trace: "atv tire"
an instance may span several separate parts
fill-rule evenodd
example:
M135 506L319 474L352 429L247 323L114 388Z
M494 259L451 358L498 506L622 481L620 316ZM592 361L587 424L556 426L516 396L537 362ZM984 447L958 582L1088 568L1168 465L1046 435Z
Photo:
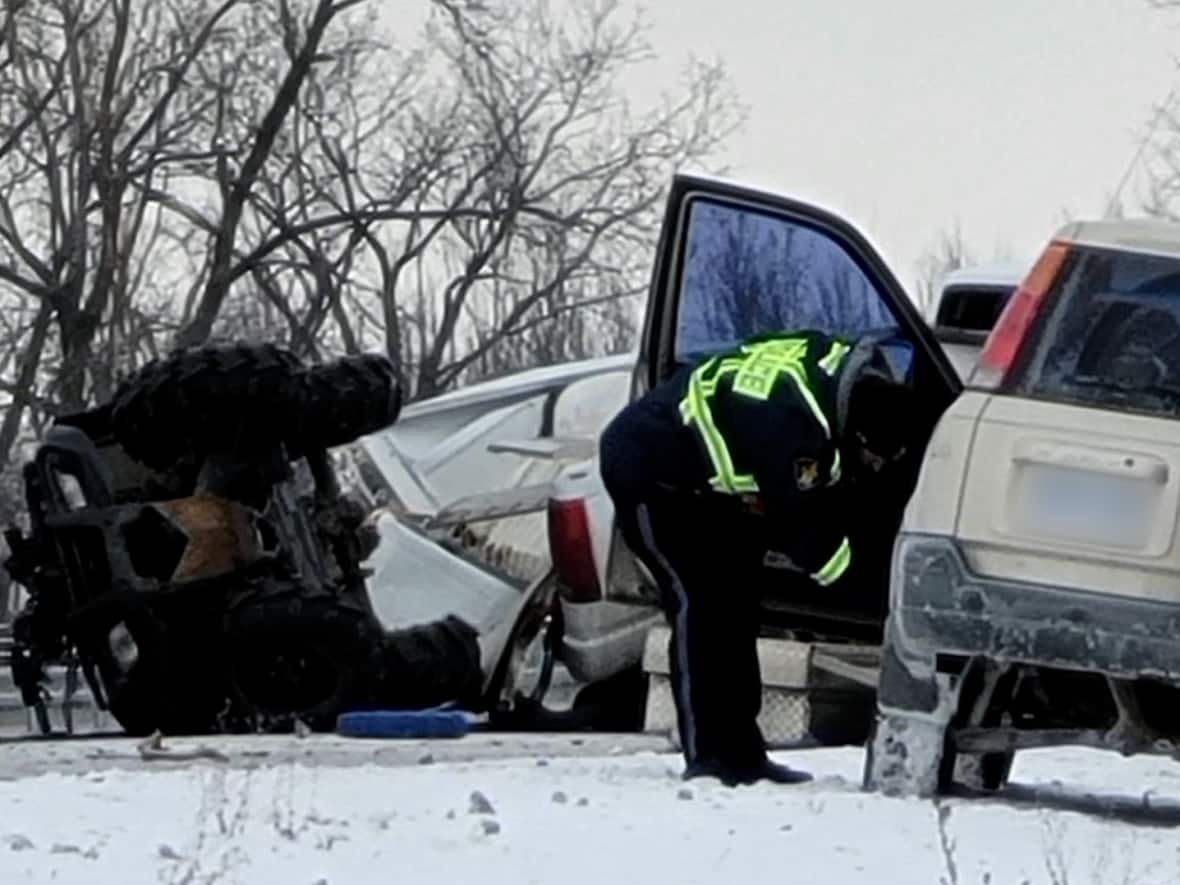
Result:
M291 352L273 345L238 344L187 349L148 364L118 387L110 403L111 429L128 456L149 467L162 470L191 455L229 452L256 455L285 443L289 457L345 443L393 424L400 409L400 389L394 368L386 358L376 355L351 356L323 365L305 368Z
M348 444L359 437L388 427L396 421L401 408L401 387L394 366L387 358L373 353L344 357L331 362L307 368L296 376L288 408L292 410L290 417L294 435L288 442L289 449L301 453Z
M83 657L96 662L102 692L106 697L111 715L129 736L146 736L156 731L169 735L202 734L218 731L218 717L226 702L223 673L219 661L210 659L209 650L219 627L218 607L203 593L170 593L161 595L150 610L140 597L105 598L74 619L69 632L78 638ZM110 628L120 623L126 628L135 646L137 659L128 672L121 673L110 653Z
M372 707L376 685L373 675L380 672L384 632L370 613L328 596L305 598L291 592L277 595L262 594L235 607L227 617L224 647L230 688L232 722L225 723L231 731L288 731L296 718L316 731L331 730L340 712Z
M301 597L294 592L271 594L263 590L235 607L227 618L226 644L232 700L230 722L224 723L230 731L288 731L296 718L315 731L333 731L339 714L378 709L423 710L451 702L467 707L478 702L482 679L476 632L456 616L387 633L377 618L364 607L333 596Z
M149 363L121 384L111 399L112 429L122 448L134 459L152 468L163 469L195 450L205 452L231 449L262 427L282 432L292 379L303 368L297 358L287 350L271 345L235 345L185 350Z

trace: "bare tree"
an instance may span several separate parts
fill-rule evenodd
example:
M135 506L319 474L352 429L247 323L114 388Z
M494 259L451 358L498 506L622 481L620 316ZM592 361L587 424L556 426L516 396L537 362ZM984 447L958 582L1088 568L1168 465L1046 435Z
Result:
M1136 164L1141 165L1143 181L1141 199L1144 210L1155 217L1173 220L1180 218L1180 97L1173 90L1164 101L1155 107L1150 123L1143 133L1142 149L1136 153ZM1121 190L1110 200L1110 214L1118 217L1123 211Z
M494 8L452 0L432 0L429 26L418 38L397 42L385 35L376 5L357 0L25 0L8 5L0 30L0 407L0 466L55 413L78 409L109 394L123 373L169 349L223 336L282 339L307 357L380 347L398 362L420 396L481 374L628 347L647 277L664 188L674 168L706 163L744 116L720 65L692 62L679 88L654 107L633 108L624 85L651 56L644 25L611 0L572 4L560 13L541 0L506 0Z
M217 183L221 198L220 213L212 237L206 283L193 315L177 337L177 344L192 347L208 338L237 273L236 249L239 229L253 190L308 77L317 62L339 60L321 50L326 31L339 12L363 0L317 0L305 29L301 30L286 0L280 0L278 7L283 49L288 58L284 75L252 138L239 167L233 170L227 163L219 163ZM294 168L298 171L303 167L296 161ZM311 114L323 113L322 106Z
M915 293L919 309L925 310L938 299L943 279L947 274L971 263L975 260L965 240L960 226L957 221L953 226L940 234L934 244L919 258L917 266L917 285Z
M325 32L336 15L360 0L315 0L303 25L291 4L243 0L28 0L8 7L0 50L0 273L7 304L20 303L32 321L6 343L20 354L11 398L0 431L0 465L7 461L21 426L24 410L43 396L69 411L110 392L118 367L135 361L137 351L158 352L160 339L178 326L175 292L197 273L206 283L193 317L178 335L182 344L201 338L210 315L220 303L244 208L310 71L320 62ZM276 89L243 64L268 49L268 43L284 47L287 57ZM190 193L202 193L206 168L217 169L221 200L214 212L204 214L185 202ZM187 267L204 238L210 243L209 259Z
M625 99L625 81L652 53L643 24L609 0L573 5L561 19L542 0L510 0L494 7L437 0L426 46L449 86L412 112L423 139L410 143L407 167L424 166L416 189L406 191L413 210L402 223L381 225L367 240L380 272L372 312L383 317L386 349L414 378L414 391L421 396L446 388L500 347L535 327L541 317L574 316L577 308L638 295L646 285L665 184L674 168L706 160L740 121L743 114L719 65L691 64L680 91L655 108L633 109ZM550 323L551 334L562 334L560 323Z
M560 20L541 0L514 0L494 8L438 0L422 46L401 52L354 34L332 70L310 71L306 81L307 102L271 154L271 171L246 206L255 221L224 278L227 287L244 280L253 285L238 289L239 311L259 311L249 300L262 295L296 347L352 350L379 345L401 366L416 395L428 395L471 376L548 359L584 356L634 332L635 304L613 311L606 302L633 299L645 289L664 187L674 168L705 161L740 121L745 110L734 99L721 66L691 63L679 91L654 108L633 109L625 99L625 77L650 57L645 28L616 3L574 4ZM540 348L528 359L521 343L560 340L569 346ZM214 298L219 313L234 297L228 287ZM368 82L382 82L383 92L364 92ZM595 332L611 328L614 340ZM202 319L201 335L214 327Z

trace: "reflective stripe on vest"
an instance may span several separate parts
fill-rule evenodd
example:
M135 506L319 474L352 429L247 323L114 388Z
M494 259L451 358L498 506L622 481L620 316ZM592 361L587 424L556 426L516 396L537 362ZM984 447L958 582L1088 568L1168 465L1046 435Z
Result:
M810 576L820 585L826 587L838 580L847 570L851 563L852 555L850 541L845 537L834 554L820 569Z
M830 424L808 384L805 363L807 339L787 338L742 345L740 356L714 357L694 370L689 379L686 394L680 404L681 417L686 425L695 425L705 446L714 472L709 485L716 491L731 494L750 494L760 491L753 475L737 473L727 445L712 416L710 401L721 378L734 374L732 390L739 395L762 401L768 399L781 376L790 379L828 438L832 435ZM827 374L835 373L850 347L837 340L819 364ZM839 480L840 464L837 452L830 473L830 484Z
M834 374L845 356L852 348L848 345L839 341L834 341L831 346L828 353L824 357L818 361L818 365L824 372L830 376Z
M694 424L703 441L714 471L714 476L710 478L710 486L716 491L729 494L750 494L758 492L758 486L753 476L748 474L737 474L728 448L714 421L708 401L715 392L718 381L722 376L738 371L741 365L741 359L721 359L714 357L696 369L690 377L686 394L679 407L685 425Z

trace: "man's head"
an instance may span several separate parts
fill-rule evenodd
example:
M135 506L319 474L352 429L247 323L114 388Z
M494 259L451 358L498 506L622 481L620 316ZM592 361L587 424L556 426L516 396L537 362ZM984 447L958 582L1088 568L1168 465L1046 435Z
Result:
M856 461L856 467L876 472L901 459L918 436L916 403L913 390L908 384L894 376L887 366L869 364L862 368L853 381L844 431L846 444Z

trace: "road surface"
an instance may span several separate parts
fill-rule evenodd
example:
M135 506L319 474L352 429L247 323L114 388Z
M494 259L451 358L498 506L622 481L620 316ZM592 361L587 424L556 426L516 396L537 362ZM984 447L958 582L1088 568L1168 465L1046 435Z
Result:
M679 760L657 739L633 736L481 735L436 742L351 741L326 736L167 740L172 753L214 749L216 757L191 761L143 760L129 739L97 739L0 745L0 882L91 883L431 883L742 883L873 883L877 885L1172 885L1180 880L1180 766L1171 761L1076 750L1021 754L1014 774L1017 782L1001 799L959 798L934 802L889 799L859 791L862 750L853 748L779 754L818 777L807 786L727 789L714 781L681 782Z

